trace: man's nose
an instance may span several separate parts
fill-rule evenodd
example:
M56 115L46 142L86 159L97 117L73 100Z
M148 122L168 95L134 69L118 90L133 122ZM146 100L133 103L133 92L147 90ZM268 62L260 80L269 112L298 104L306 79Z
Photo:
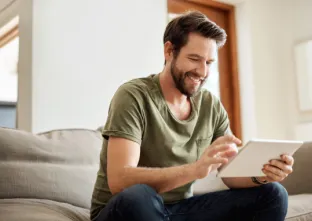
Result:
M199 67L197 71L197 72L200 76L201 78L205 78L207 77L209 73L208 74L209 70L208 65L207 66L206 62L201 62Z

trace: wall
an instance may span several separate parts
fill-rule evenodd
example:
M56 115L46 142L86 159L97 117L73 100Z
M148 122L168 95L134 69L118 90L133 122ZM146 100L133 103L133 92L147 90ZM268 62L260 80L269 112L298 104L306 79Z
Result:
M312 111L305 112L301 112L298 107L297 86L296 82L297 80L295 70L295 65L292 53L292 62L288 65L290 65L289 69L291 70L289 79L288 84L288 88L290 100L289 106L290 112L290 116L289 120L292 125L294 134L296 139L307 140L312 140ZM290 11L291 21L291 26L293 27L291 47L292 47L298 43L307 40L312 40L312 30L309 21L312 21L312 13L311 15L312 7L312 1L306 0L299 0L295 2L292 0L290 7L293 9Z
M300 113L298 107L297 89L295 67L293 53L293 46L298 42L312 38L312 31L308 26L307 21L312 21L312 1L307 0L291 1L276 0L272 1L266 0L260 1L250 0L246 0L236 4L236 19L238 42L239 67L242 101L242 118L244 141L254 138L293 139L312 139L307 130L312 130L312 124L306 123L312 120L312 113Z
M284 92L283 83L281 83L284 79L283 74L280 70L279 57L280 42L279 35L285 32L284 27L281 23L279 18L283 16L283 10L278 9L283 0L279 0L269 1L266 0L262 1L244 1L236 4L236 19L238 46L239 65L241 100L241 109L243 132L243 137L245 142L253 138L261 138L284 139L287 137L286 124L285 119L288 113L285 112Z
M166 22L166 0L143 0L127 1L117 0L113 1L107 0L80 1L72 0L65 1L61 0L48 1L36 0L26 0L21 2L20 9L20 63L18 125L19 128L35 132L43 131L52 129L73 127L94 129L105 123L110 100L118 86L127 80L136 77L144 76L161 71L163 64L162 37Z
M257 137L257 124L255 110L255 87L253 71L252 48L251 49L252 41L251 25L249 20L250 16L250 11L247 4L237 4L235 10L236 20L236 24L237 46L238 50L237 54L238 58L239 76L240 91L241 101L241 115L242 135L243 143L244 143L253 138Z
M288 7L284 5L284 0L264 1L252 1L248 2L252 16L250 20L251 26L251 31L253 34L252 40L253 64L253 69L255 89L255 110L257 125L257 136L261 138L283 139L287 139L287 129L289 126L287 120L289 113L286 106L287 100L287 87L285 87L285 80L288 76L288 74L283 66L287 50L284 46L288 44L289 40L287 27L287 22L285 23L284 19L287 19L287 13Z

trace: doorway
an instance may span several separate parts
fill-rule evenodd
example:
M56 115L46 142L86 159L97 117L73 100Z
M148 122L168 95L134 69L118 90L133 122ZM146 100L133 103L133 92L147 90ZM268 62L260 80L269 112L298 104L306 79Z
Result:
M167 0L168 12L169 20L186 11L195 10L202 12L210 19L226 31L227 35L227 42L218 52L218 59L205 87L214 94L219 97L229 116L232 131L234 135L241 139L242 139L241 129L240 100L237 63L236 44L235 23L234 6L210 0Z

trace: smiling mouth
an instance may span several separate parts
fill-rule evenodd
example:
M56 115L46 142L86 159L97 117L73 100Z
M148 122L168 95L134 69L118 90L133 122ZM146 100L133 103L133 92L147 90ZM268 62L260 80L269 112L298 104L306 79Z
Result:
M193 82L197 83L201 83L200 82L204 81L204 78L198 76L194 74L188 72L186 73L187 77L189 77Z

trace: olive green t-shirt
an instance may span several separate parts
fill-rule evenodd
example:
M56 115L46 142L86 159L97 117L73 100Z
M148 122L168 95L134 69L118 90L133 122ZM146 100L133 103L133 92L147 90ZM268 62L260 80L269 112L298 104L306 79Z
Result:
M219 99L208 91L203 89L191 98L192 112L187 120L180 120L175 117L170 110L164 98L159 82L159 74L155 74L144 78L135 79L128 82L119 87L112 99L109 109L108 118L103 130L104 141L100 157L100 166L92 197L91 219L95 217L103 206L105 206L112 196L108 186L106 171L107 167L107 146L109 136L113 136L125 138L138 143L141 149L138 167L153 167L162 168L176 166L195 162L209 145L218 137L224 135L230 131L229 126L229 122L227 114ZM165 203L175 202L192 196L192 182L162 194Z

